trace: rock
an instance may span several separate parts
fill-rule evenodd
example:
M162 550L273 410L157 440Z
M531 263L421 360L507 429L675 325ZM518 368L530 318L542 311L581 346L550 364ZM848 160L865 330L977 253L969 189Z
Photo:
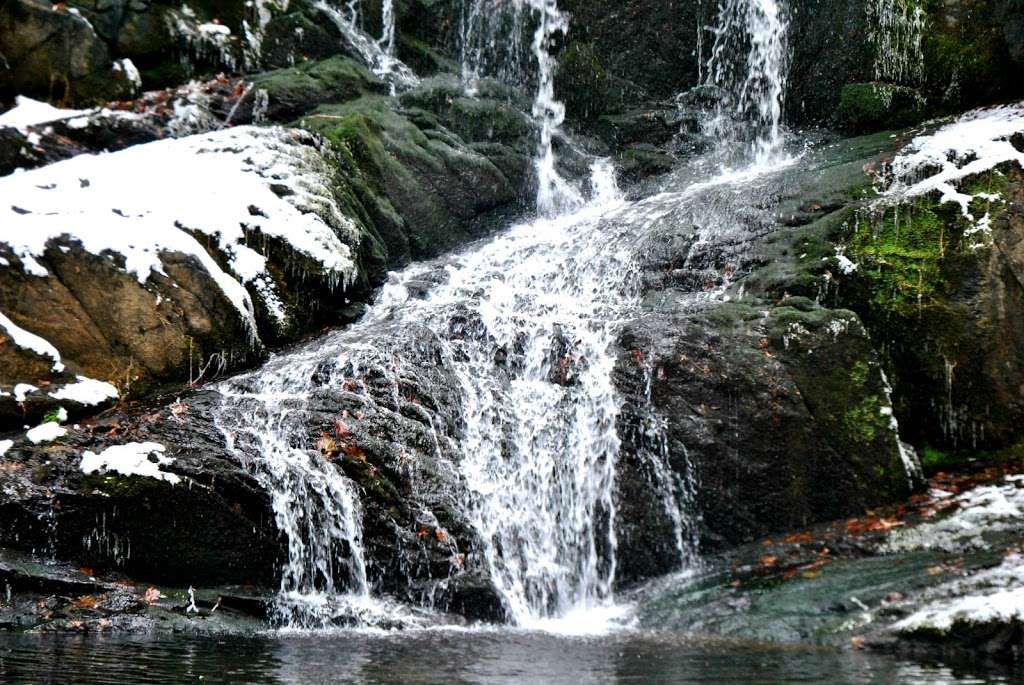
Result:
M461 244L487 230L480 220L486 213L514 205L526 196L531 178L529 157L504 144L469 145L440 122L434 114L397 110L393 100L370 96L342 105L323 105L301 118L299 124L328 138L349 156L353 177L358 180L355 191L380 234L392 264L403 264L414 258L430 257ZM492 114L506 115L505 105L490 104ZM511 114L512 121L522 121L522 114Z
M865 83L861 84L850 84L843 87L838 108L836 112L836 124L843 131L855 134L880 130L905 128L920 122L924 118L925 106L924 98L916 89L888 84Z
M915 444L951 451L1000 449L1018 443L1020 422L1024 412L1024 373L1019 352L1024 344L1024 272L1019 249L1024 231L1020 215L1024 177L1016 165L966 181L966 186L979 192L992 191L1002 198L990 208L991 236L977 235L971 222L964 219L957 205L940 203L935 196L912 198L897 208L850 215L834 237L860 267L850 274L838 274L836 299L860 313L884 355L886 366L896 390L894 396L905 437Z
M698 84L699 60L707 58L697 50L700 27L712 25L710 2L663 3L653 0L608 1L604 0L567 0L558 6L571 17L570 38L563 59L568 59L572 69L561 82L566 100L574 105L575 111L587 110L590 104L609 103L599 111L607 112L629 107L638 99L668 98ZM595 85L599 86L596 92L588 93ZM607 88L607 97L601 93Z
M92 104L130 96L136 87L115 65L109 49L82 15L64 9L54 10L50 5L39 0L8 0L0 9L0 53L3 57L4 68L0 73L0 101L11 101L16 94L29 95L59 103L76 104Z
M258 92L248 83L239 78L220 77L206 82L193 82L180 88L149 92L134 101L111 103L107 107L76 111L52 121L42 121L22 127L0 128L0 176L8 175L18 169L32 169L83 154L117 151L148 142L214 130L230 125L251 124L257 109Z
M258 74L251 78L254 87L266 93L268 100L265 116L272 121L289 122L322 104L329 103L342 103L360 98L365 95L387 95L390 88L361 64L347 57L334 57L320 62L309 61L293 68Z
M19 426L60 405L53 392L37 392L46 403L20 402L11 388L22 381L38 387L69 381L70 373L114 383L123 397L137 397L161 384L191 382L252 363L263 356L264 344L276 345L344 317L352 300L363 300L384 276L381 250L372 233L347 216L359 216L346 181L332 161L335 153L321 140L305 132L280 129L237 128L197 137L152 143L102 157L83 157L5 180L10 185L26 184L44 194L59 186L67 203L95 202L104 209L80 215L84 233L54 233L31 248L22 242L27 235L51 230L42 226L63 209L48 195L31 200L27 191L18 191L22 207L9 208L8 235L1 233L0 310L18 327L44 339L58 351L66 370L13 340L11 330L3 337L0 387L7 388L0 400L6 427ZM174 199L183 193L195 199L198 189L182 190L179 186L195 182L188 166L197 154L204 155L204 169L222 165L220 201L233 218L211 221L209 209L190 218L180 205L160 211L156 194L144 202L157 223L145 223L146 255L159 255L153 265L138 266L139 243L126 244L98 227L109 222L143 222L147 214L127 211L134 199L118 196L119 165L131 166L139 159L172 166L161 192ZM227 220L240 227L226 243ZM138 185L135 202L152 190ZM286 181L268 175L290 169ZM35 201L48 203L45 217Z
M793 217L797 207L833 207L857 201L865 162L889 146L883 136L820 155L801 170L756 182L739 193L733 188L702 190L699 201L667 200L676 208L656 223L641 250L645 311L624 329L615 381L628 401L620 420L624 444L619 501L624 522L619 533L619 574L624 583L669 571L681 561L671 542L671 527L659 504L643 497L653 482L642 466L662 453L682 481L689 531L706 551L737 545L773 531L790 529L907 496L914 481L892 421L893 411L880 360L860 319L851 311L824 306L811 299L821 286L821 265L815 274L806 274L807 265L823 264L799 243L800 230L786 229L780 222Z
M96 574L117 571L153 582L181 586L226 583L274 584L281 552L266 494L232 459L223 446L223 437L212 423L201 425L160 409L153 413L73 431L57 445L34 447L26 442L5 455L3 512L5 520L11 522L2 535L3 546L53 555L95 569ZM143 476L126 476L115 473L84 474L79 466L85 451L101 453L106 447L135 440L163 444L181 480L178 484ZM188 397L190 415L199 414L214 401L207 397Z

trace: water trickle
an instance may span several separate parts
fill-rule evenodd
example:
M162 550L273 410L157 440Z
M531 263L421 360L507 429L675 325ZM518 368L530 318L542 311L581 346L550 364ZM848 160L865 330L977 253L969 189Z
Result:
M557 171L554 142L566 117L565 106L555 96L554 79L558 64L552 52L556 38L569 30L568 18L558 8L557 0L515 0L498 7L488 0L465 0L463 4L459 43L464 83L469 94L475 94L481 77L495 77L516 85L524 85L533 78L537 81L532 113L540 129L540 137L535 167L538 182L537 209L544 216L555 216L581 207L584 201L581 192ZM534 29L530 48L534 62L532 73L528 68L524 53L525 42L523 37L531 25Z
M393 94L401 89L408 89L418 84L419 79L411 69L395 56L395 14L392 0L384 0L382 16L383 20L383 34L380 40L376 40L366 33L359 25L359 0L350 0L342 9L325 0L317 0L314 6L326 16L337 28L348 43L375 75L390 84Z
M393 0L383 0L382 9L382 35L379 43L387 55L393 58L395 57L396 21Z
M724 0L719 9L716 25L712 30L714 41L706 69L705 84L717 90L720 98L714 116L707 122L706 131L713 139L733 148L736 142L748 142L757 165L770 165L780 153L783 141L781 126L788 57L787 44L788 21L779 2L775 0Z
M874 70L876 79L898 84L917 85L923 76L924 59L922 49L922 41L927 17L919 0L874 0L865 5L869 21L869 39L874 48L875 54Z

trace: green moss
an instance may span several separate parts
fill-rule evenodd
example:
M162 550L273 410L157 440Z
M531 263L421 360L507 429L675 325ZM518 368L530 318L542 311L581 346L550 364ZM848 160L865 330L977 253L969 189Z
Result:
M921 121L925 114L924 99L917 90L909 87L883 83L856 83L844 86L841 92L840 103L836 114L837 124L842 130L853 133L863 133L882 130L888 130L907 127Z
M570 43L561 56L559 62L559 72L556 79L556 89L558 96L562 98L570 115L584 121L593 119L608 110L609 90L609 78L593 43L575 41Z
M868 395L845 413L843 423L852 439L863 446L868 447L874 444L879 431L889 430L889 418L882 413L883 404L881 398L877 395ZM863 381L859 383L855 381L858 387L863 385Z
M132 498L146 495L151 493L155 490L162 490L166 485L163 481L143 476L131 476L96 474L83 476L83 492L98 491L112 497L123 498Z

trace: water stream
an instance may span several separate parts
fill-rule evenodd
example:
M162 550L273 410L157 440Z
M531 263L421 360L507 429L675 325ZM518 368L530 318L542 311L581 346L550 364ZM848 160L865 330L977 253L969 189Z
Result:
M442 367L456 379L462 420L456 431L433 430L439 458L447 459L466 491L458 494L482 546L488 573L512 623L572 632L600 630L623 614L614 597L617 558L616 479L620 442L616 423L622 403L613 381L620 323L636 311L641 291L635 256L652 224L699 202L702 189L747 181L771 169L779 149L785 25L776 2L727 0L708 70L716 86L731 95L709 120L731 117L750 126L748 166L744 171L712 172L701 181L638 203L626 203L618 193L611 164L597 160L591 170L588 200L556 171L553 139L566 114L554 95L551 41L568 27L554 0L516 1L514 13L531 12L538 87L533 111L540 124L538 216L454 258L426 296L414 291L438 266L415 265L393 276L376 304L360 322L295 351L275 357L264 368L221 384L221 428L240 458L271 494L278 525L289 542L276 609L279 624L302 627L374 623L406 611L373 598L363 543L360 493L350 480L315 448L303 419L315 403L319 387L343 385L367 368L392 375L397 394L397 354L378 329L428 331L438 346ZM654 495L660 497L674 527L680 561L694 558L686 490L666 464L666 450L651 450ZM320 9L354 31L355 20L324 4ZM454 457L445 457L440 441L452 444ZM476 21L479 2L473 2L468 21ZM521 28L526 24L515 18L503 25Z

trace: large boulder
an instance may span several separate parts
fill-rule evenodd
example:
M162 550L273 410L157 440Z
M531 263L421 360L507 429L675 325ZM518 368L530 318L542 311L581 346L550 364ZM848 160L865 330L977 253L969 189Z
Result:
M435 256L485 233L494 226L484 219L488 213L524 204L533 181L529 150L524 147L533 130L529 118L502 101L464 100L446 104L440 114L422 108L437 100L432 95L412 96L398 100L372 95L341 105L323 105L301 116L298 125L327 137L349 156L358 183L356 191L377 228L393 264L405 264L411 259Z
M124 62L114 62L111 51L97 34L88 20L79 12L38 0L7 0L0 7L0 102L13 100L14 95L24 94L59 103L99 103L132 95L140 85L134 67Z
M917 481L918 469L912 450L901 443L889 386L871 336L856 313L818 301L824 270L836 262L824 239L809 240L839 207L860 202L862 186L869 180L863 166L887 150L891 142L880 136L817 152L797 169L757 177L741 190L727 182L708 188L688 199L681 193L670 199L674 211L657 210L665 195L654 197L648 216L659 216L641 252L644 312L625 326L616 380L628 402L620 419L625 444L619 503L623 524L619 534L621 579L626 582L671 570L681 559L671 535L674 524L643 493L654 486L649 470L650 455L663 455L678 476L686 535L704 551L745 543L762 535L852 513L906 496Z
M347 182L334 160L335 152L322 140L303 131L242 127L211 134L150 143L105 156L83 155L42 169L3 178L6 191L19 202L5 210L9 215L0 234L0 310L4 315L0 406L7 426L33 421L62 404L58 385L75 385L77 376L114 385L122 396L137 396L162 383L194 382L260 359L263 349L359 313L350 306L384 278L384 251L371 231L349 216L359 216ZM163 183L130 173L154 164L164 171ZM15 389L22 382L34 388L26 394ZM177 203L180 197L190 197L192 209ZM201 170L193 165L197 156L203 160Z

